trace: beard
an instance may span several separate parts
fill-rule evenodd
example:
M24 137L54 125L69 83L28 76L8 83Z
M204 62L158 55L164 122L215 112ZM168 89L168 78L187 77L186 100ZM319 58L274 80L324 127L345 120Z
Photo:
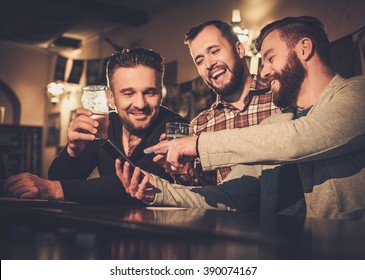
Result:
M211 82L207 81L207 85L218 95L224 97L230 96L231 95L237 90L240 88L243 82L243 78L244 70L243 64L239 57L236 57L233 67L232 74L232 76L229 82L221 88L215 87Z
M295 104L302 84L306 75L306 71L300 61L295 52L291 51L289 54L286 65L283 69L281 73L275 73L271 78L270 76L270 81L275 80L275 79L279 82L280 86L279 90L277 92L273 92L273 102L277 107L282 108L286 108Z
M143 136L151 127L159 112L159 110L157 110L154 116L153 115L149 121L149 122L140 123L140 125L138 122L129 120L129 119L124 118L122 119L121 117L121 120L126 129L132 134L138 136ZM151 108L147 107L142 110L145 114L150 115L152 112Z

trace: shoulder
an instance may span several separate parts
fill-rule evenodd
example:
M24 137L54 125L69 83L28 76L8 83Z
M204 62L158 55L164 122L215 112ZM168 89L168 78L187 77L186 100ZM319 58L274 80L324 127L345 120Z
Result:
M360 76L355 76L347 79L345 78L341 78L345 81L343 82L350 83L359 83L364 84L365 82L365 75L358 75Z
M171 122L181 122L188 123L188 121L180 115L173 111L163 106L161 106L157 117L153 122L150 127L149 132L153 135L157 133L159 137L159 135L165 132L166 123Z
M331 80L330 85L330 89L339 90L341 90L345 88L348 89L353 89L357 91L365 91L365 75L356 76L349 78L345 78L339 75L337 75Z
M351 87L358 91L365 92L365 75L359 75L361 76L357 76L347 79L343 82L345 86Z
M337 99L341 101L346 100L347 105L351 104L356 106L365 103L365 76L363 75L350 78L345 78L339 75L335 75L332 79L328 85L324 90L321 95L320 100L321 101L317 103L329 102ZM359 103L356 105L353 103Z
M148 130L148 132L145 137L147 146L150 146L154 145L159 142L159 139L162 133L165 133L166 127L166 123L169 122L181 122L188 123L188 121L178 114L171 110L163 106L161 106L157 117L150 126Z
M214 110L216 110L212 107L210 108L205 110L199 113L191 122L192 125L198 125L202 122L206 121L210 119L214 116Z
M184 122L188 123L188 121L183 117L177 113L168 108L164 106L161 106L160 109L158 119L163 122L169 122L173 121Z
M214 114L215 116L214 109L212 108L208 108L210 109L205 110L200 113L190 122L193 132L198 135L202 132L208 131L207 130L207 129L210 123L214 123Z

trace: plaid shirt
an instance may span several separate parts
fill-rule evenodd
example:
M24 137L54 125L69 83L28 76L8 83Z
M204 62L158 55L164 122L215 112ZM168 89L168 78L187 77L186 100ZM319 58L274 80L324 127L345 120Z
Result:
M223 101L217 95L217 101L208 109L202 112L195 118L191 122L192 127L195 134L198 135L203 132L239 128L257 125L264 119L275 113L281 111L273 104L272 95L270 89L257 75L253 75L253 80L248 94L244 100L244 107L242 111L232 105ZM203 172L199 160L195 161L195 175L192 184L208 185L209 184L216 184L222 181L231 171L231 167L224 167L213 171Z

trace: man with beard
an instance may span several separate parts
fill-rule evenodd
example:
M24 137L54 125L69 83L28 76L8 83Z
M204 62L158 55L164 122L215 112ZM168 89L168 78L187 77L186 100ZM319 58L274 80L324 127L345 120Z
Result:
M141 172L138 168L131 177L127 163L122 171L120 162L116 161L117 176L125 183L126 192L147 203L191 207L228 208L250 210L250 191L260 187L260 213L277 213L285 215L299 215L306 205L306 217L318 217L334 219L365 219L365 76L360 76L346 79L335 73L331 63L329 41L323 25L317 18L304 16L286 18L273 22L262 29L257 41L257 47L261 51L263 62L262 76L270 82L276 104L284 109L281 113L266 119L260 126L214 132L205 132L196 137L188 137L170 141L165 141L145 150L148 154L152 152L165 155L168 162L177 167L184 158L200 157L202 167L208 171L226 165L235 165L230 174L236 173L236 178L222 182L219 186L211 186L185 189L171 185L163 179L147 174L141 184L134 184L135 178ZM286 185L286 191L297 184L301 187L305 200L305 206L301 197L285 197L280 188Z
M158 143L160 135L165 131L166 122L188 122L180 116L161 105L164 69L163 58L156 52L142 48L120 50L111 56L107 65L107 78L110 89L110 106L116 110L109 114L109 126L108 131L109 139L124 152L134 162L142 168L160 176L167 180L172 181L172 177L160 166L153 162L153 154L147 155L143 153L143 149L151 145ZM95 134L98 123L91 117L92 113L88 110L81 108L76 111L76 116L70 123L68 130L68 144L53 161L49 169L49 181L30 174L20 174L7 179L4 187L15 196L23 198L37 198L80 201L131 201L116 175L114 161L101 146L103 140L95 140ZM97 166L100 177L86 180Z
M222 21L214 20L210 20L190 28L186 34L185 41L189 48L190 53L200 75L208 86L217 94L217 100L210 108L200 113L191 123L194 133L198 135L203 132L246 127L249 126L257 125L263 120L279 110L273 103L272 96L269 86L261 80L255 75L250 75L248 68L245 61L245 50L243 45L239 40L231 25ZM198 159L195 164L196 174L194 181L195 185L200 184L205 185L218 183L225 179L231 170L231 167L221 167L213 171L202 172Z

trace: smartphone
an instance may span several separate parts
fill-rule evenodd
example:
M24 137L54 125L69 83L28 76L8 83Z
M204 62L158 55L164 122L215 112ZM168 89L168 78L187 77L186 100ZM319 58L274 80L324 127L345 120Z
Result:
M136 164L130 160L130 158L126 156L124 152L119 149L110 139L108 139L102 143L102 146L103 148L114 160L118 158L121 159L123 159L129 163L132 168L132 170L131 170L133 173L135 166L136 168ZM140 173L140 181L144 178L144 174L142 173Z

